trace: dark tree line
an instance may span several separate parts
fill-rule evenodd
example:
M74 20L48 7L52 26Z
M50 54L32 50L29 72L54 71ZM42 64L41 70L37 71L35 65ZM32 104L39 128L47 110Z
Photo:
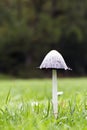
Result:
M3 73L17 76L26 77L41 76L42 73L37 69L36 69L40 64L42 60L46 53L52 49L56 49L57 50L62 54L65 59L67 63L73 70L73 74L76 75L87 75L87 28L87 1L85 0L52 0L1 0L0 3L0 72Z

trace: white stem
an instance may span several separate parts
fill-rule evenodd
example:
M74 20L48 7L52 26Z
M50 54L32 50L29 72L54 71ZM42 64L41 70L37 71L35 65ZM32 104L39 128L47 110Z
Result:
M55 118L57 118L58 114L58 102L57 89L57 70L52 70L52 96L53 110Z

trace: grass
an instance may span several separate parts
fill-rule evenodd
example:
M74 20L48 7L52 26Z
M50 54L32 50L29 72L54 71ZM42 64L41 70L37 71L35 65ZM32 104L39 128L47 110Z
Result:
M53 113L52 109L51 96L51 92L52 88L51 81L50 79L41 79L43 80L36 79L28 80L2 79L0 81L0 130L87 130L87 78L69 78L71 79L65 78L67 79L59 79L58 82L58 89L59 91L63 91L64 93L63 95L59 97L59 106L58 113L59 111L58 118L59 119L55 119Z

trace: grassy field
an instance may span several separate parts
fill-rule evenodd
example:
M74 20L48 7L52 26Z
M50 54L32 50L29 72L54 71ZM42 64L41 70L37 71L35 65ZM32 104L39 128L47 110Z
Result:
M0 130L87 130L87 78L74 78L76 79L70 78L71 79L66 78L68 79L59 79L58 82L58 89L59 91L63 91L64 93L63 95L59 97L59 98L58 119L55 119L53 113L52 109L51 96L52 87L50 79L43 79L39 80L39 79L26 80L6 79L8 80L1 79L0 82Z

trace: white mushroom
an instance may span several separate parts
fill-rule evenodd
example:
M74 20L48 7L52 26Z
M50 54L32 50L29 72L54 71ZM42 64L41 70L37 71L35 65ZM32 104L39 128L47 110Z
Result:
M63 92L57 92L58 97L59 96L63 94Z
M71 70L69 69L71 68L68 68L61 54L55 50L53 50L49 52L45 57L40 66L40 69L45 69L43 68L48 69L52 69L52 98L53 108L53 112L56 119L58 115L58 98L57 94L58 96L57 87L57 69Z

